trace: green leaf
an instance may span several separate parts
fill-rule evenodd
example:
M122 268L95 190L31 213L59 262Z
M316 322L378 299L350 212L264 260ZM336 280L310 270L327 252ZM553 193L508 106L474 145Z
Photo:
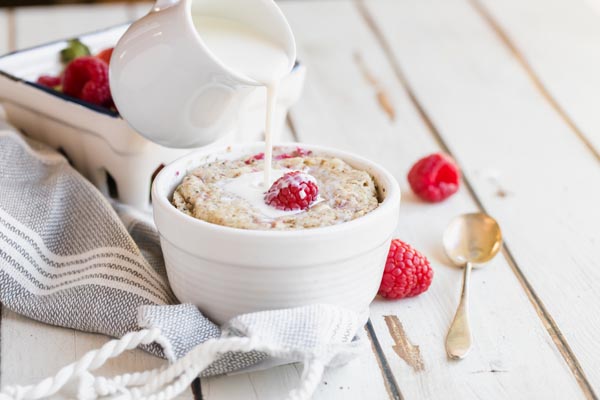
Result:
M60 58L62 63L66 65L70 62L79 57L86 56L90 55L91 53L88 47L84 44L78 39L72 39L68 41L68 46L60 52Z

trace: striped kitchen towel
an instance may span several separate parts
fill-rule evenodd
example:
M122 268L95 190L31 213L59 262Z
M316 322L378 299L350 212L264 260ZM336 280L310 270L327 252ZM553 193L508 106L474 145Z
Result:
M178 304L169 287L157 234L151 222L125 207L114 207L57 152L44 145L26 138L0 120L0 303L18 313L45 323L119 338L61 372L52 380L36 386L3 388L0 392L0 400L35 398L54 395L70 378L79 380L79 398L91 398L127 393L136 398L144 398L161 393L166 399L185 389L187 384L197 376L224 374L254 366L303 361L306 373L301 386L290 398L308 398L315 388L326 365L342 364L355 355L361 346L353 339L359 328L359 318L350 311L324 305L318 305L289 310L269 311L236 317L222 328L214 324L192 305ZM173 364L162 370L112 379L92 377L90 371L125 350L137 346L170 360Z

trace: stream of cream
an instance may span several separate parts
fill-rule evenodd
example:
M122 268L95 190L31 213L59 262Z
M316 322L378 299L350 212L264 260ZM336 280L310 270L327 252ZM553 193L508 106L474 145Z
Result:
M267 97L267 107L265 125L265 147L263 187L266 192L273 182L272 159L274 137L277 137L274 126L275 113L278 89L281 79L289 73L290 61L284 48L252 27L236 21L222 18L194 15L193 18L195 26L205 44L222 63L231 69L265 86Z

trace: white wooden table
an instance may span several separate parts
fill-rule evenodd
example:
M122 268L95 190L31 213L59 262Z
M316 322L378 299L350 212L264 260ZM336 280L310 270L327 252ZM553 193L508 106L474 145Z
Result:
M319 399L586 399L597 399L600 387L600 0L447 0L297 1L280 3L295 31L301 59L310 69L304 95L290 115L287 136L301 141L335 146L378 160L395 174L403 190L403 203L397 236L421 249L431 259L436 276L429 292L417 298L392 302L375 299L363 336L372 343L372 351L344 368L328 371L314 398ZM444 337L458 301L461 272L447 264L439 243L443 228L454 215L473 210L484 210L498 219L506 236L503 251L486 269L475 271L472 278L472 319L476 345L468 358L459 362L447 360L444 349ZM104 337L42 325L3 309L1 321L0 384L35 382L108 340ZM144 13L148 6L103 5L97 6L0 10L0 53L126 21ZM404 178L411 164L422 155L441 150L453 154L463 170L465 183L458 194L439 206L420 203L411 193ZM207 399L278 399L299 381L299 367L287 366L268 371L201 380L195 397ZM102 370L107 374L155 367L162 362L140 351L132 351Z

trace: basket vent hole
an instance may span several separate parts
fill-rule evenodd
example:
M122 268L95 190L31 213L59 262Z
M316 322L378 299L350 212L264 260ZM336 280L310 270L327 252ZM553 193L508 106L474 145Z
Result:
M155 179L158 174L165 166L165 164L160 164L153 173L151 177L150 188L149 199L150 203L152 203L152 199L151 192L152 185Z
M111 174L107 171L106 172L106 185L108 190L108 194L110 198L114 199L118 199L119 195L118 194L118 189L117 184L115 180Z

